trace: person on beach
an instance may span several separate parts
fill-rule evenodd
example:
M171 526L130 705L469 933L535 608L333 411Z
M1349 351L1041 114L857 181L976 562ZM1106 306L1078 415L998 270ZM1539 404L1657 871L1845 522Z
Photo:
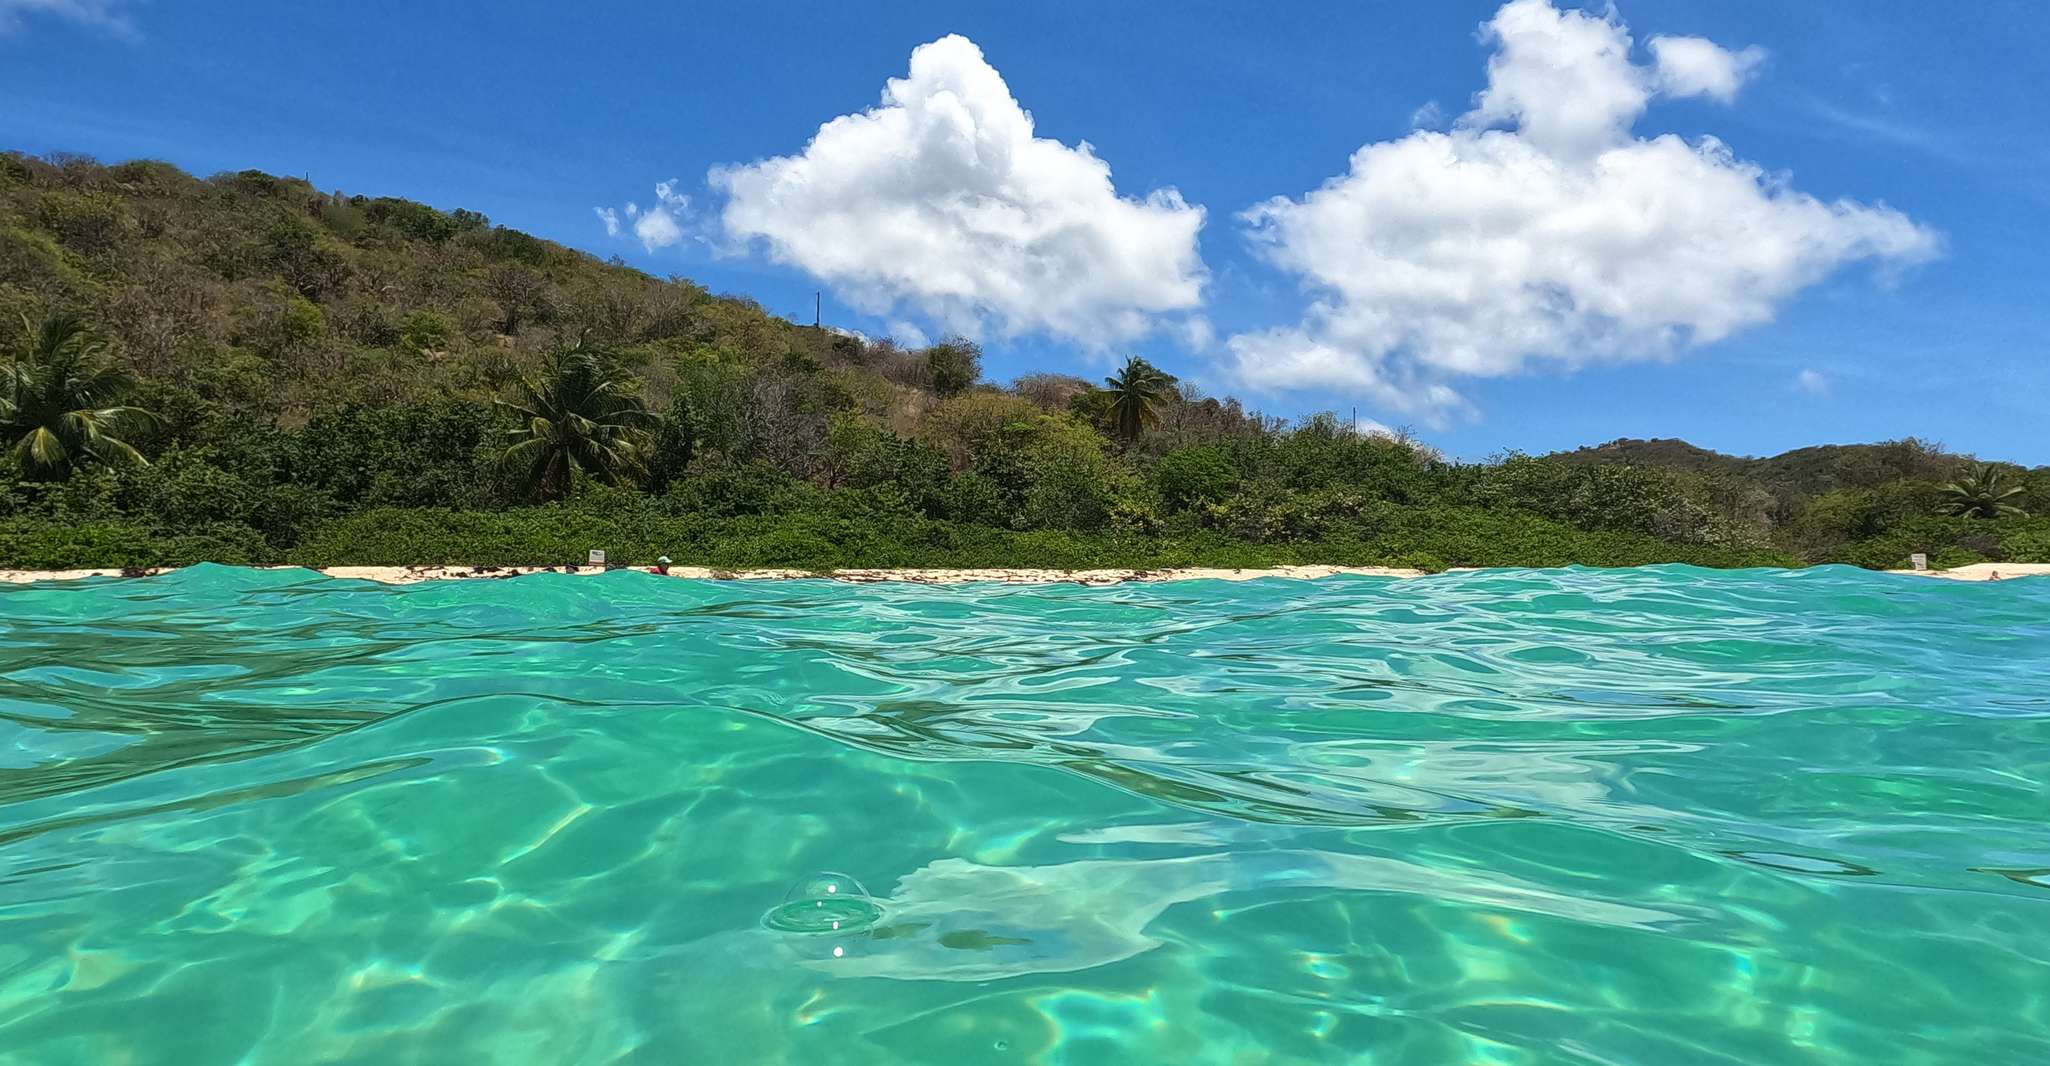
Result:
M671 561L669 557L665 556L660 556L657 560L652 572L659 575L668 575Z

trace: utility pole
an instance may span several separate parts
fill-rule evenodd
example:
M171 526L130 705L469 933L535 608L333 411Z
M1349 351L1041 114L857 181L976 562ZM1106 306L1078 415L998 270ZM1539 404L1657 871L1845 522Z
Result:
M822 329L822 291L815 290L815 329Z

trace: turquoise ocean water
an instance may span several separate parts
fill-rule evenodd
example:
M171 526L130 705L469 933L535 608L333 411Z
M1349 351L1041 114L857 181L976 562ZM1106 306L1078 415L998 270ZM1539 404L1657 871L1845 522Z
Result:
M0 589L0 1062L11 1064L1189 1063L1618 1064L2050 1063L2050 578L1962 585L1848 571L1492 571L1407 580L1184 582L1102 588L693 582L630 573L382 586L295 571L200 567L160 577Z

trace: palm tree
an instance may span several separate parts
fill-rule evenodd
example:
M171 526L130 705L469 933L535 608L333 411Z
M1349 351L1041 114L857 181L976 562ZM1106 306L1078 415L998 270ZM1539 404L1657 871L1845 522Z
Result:
M1965 477L1941 487L1944 495L1943 514L1969 517L1994 518L2023 515L2023 510L2013 500L2023 494L2025 488L2014 483L2008 473L1990 464L1981 464Z
M516 400L500 402L501 406L519 416L523 424L509 433L509 444L500 461L522 479L529 494L539 500L558 500L567 493L574 468L613 485L643 474L655 420L632 390L632 378L603 354L586 349L580 342L553 352L539 377L521 380Z
M1115 435L1128 445L1137 438L1143 430L1157 422L1160 408L1176 379L1144 360L1135 356L1128 359L1117 374L1105 379L1105 388L1110 398L1108 413Z
M109 465L144 465L140 452L115 434L152 424L154 417L147 411L120 403L136 388L133 374L107 359L108 345L72 313L51 313L37 327L22 319L28 342L0 374L0 424L25 475L52 481L66 480L75 466L94 461Z

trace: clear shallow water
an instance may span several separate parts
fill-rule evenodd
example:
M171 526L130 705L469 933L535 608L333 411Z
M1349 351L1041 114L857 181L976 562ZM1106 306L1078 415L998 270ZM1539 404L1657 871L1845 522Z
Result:
M392 586L207 566L158 578L0 589L0 1063L1296 1063L2018 1063L2050 1061L2050 580L1961 585L1856 572L1497 571L1411 580L1188 582L1106 588L689 582L625 573ZM832 898L840 932L792 933L775 912L824 882L866 886L874 900Z

